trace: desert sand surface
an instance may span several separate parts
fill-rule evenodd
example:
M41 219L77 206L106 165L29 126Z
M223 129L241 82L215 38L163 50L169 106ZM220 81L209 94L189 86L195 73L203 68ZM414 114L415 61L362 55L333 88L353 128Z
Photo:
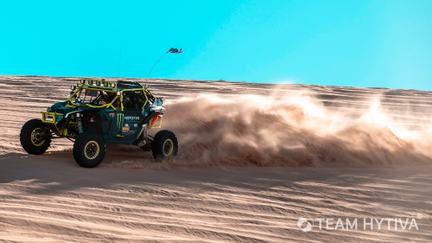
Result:
M55 140L47 153L41 156L26 155L21 148L18 137L21 126L26 120L40 116L40 112L54 102L64 100L76 78L28 77L2 76L0 80L0 217L0 242L132 242L155 241L245 242L430 242L432 238L432 150L432 92L370 88L330 87L292 84L278 85L223 82L165 80L136 80L148 84L155 95L165 97L168 103L164 127L176 132L180 145L179 157L174 161L162 164L153 162L150 154L131 147L109 146L105 160L97 169L86 169L76 166L71 153L72 142L64 139ZM329 219L358 220L358 228L335 228L334 221L329 227L317 228L316 219ZM415 221L417 227L408 227L405 221L390 225L363 227L364 219L395 219ZM298 224L300 217L314 223L312 230L305 232Z

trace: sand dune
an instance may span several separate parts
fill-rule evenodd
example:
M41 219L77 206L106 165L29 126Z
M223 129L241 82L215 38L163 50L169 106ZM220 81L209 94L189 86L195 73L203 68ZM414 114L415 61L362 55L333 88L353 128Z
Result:
M77 167L70 152L71 144L68 140L56 140L49 153L41 156L30 156L23 153L18 140L19 129L26 120L35 117L53 102L65 99L70 85L76 82L71 78L29 77L0 77L0 182L0 241L39 242L193 241L278 242L335 242L356 242L360 241L391 242L403 241L428 242L432 239L432 194L430 174L432 166L431 135L432 93L412 90L367 89L295 85L278 85L218 82L163 80L145 80L157 95L165 96L169 102L165 126L177 132L180 142L180 152L178 160L165 164L153 163L150 154L128 147L110 146L106 159L100 167L90 170ZM381 218L408 218L417 220L418 229L319 230L315 227L311 232L303 232L297 225L299 218L342 218L346 219Z

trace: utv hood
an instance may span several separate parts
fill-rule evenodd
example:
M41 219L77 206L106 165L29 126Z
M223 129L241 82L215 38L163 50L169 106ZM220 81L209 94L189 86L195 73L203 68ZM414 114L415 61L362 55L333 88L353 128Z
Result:
M73 111L78 109L76 108L77 107L67 106L67 102L57 102L47 109L48 112L53 112L65 114Z

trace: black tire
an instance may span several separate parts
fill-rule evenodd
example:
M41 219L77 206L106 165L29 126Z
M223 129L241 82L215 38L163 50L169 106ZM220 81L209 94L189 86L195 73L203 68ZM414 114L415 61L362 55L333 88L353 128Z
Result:
M101 163L105 156L106 148L105 141L100 136L93 134L81 134L75 141L73 147L73 155L76 162L82 167L89 168L93 168L97 166Z
M169 160L176 156L178 152L178 142L176 137L174 133L170 131L166 130L162 130L157 133L154 138L151 147L153 156L155 160L160 162L164 161Z
M46 152L50 145L51 141L51 136L50 132L44 123L39 119L31 119L24 124L21 130L20 135L20 142L23 148L27 153L31 154L40 155Z

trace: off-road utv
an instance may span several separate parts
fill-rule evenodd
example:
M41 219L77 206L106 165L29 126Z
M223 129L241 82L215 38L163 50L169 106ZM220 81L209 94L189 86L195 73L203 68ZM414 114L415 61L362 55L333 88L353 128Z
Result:
M106 144L125 144L138 146L145 150L152 151L154 158L158 161L170 159L177 154L178 148L177 139L173 132L166 130L161 130L153 136L149 135L148 131L153 128L160 128L164 112L163 99L159 97L154 97L147 88L136 82L97 80L92 79L88 80L82 80L71 88L70 97L64 102L58 102L48 108L46 112L42 112L42 119L33 119L26 122L21 129L20 140L22 147L30 154L42 154L49 148L52 138L66 138L74 142L73 149L73 155L76 161L80 166L89 168L97 166L104 158L106 150Z

